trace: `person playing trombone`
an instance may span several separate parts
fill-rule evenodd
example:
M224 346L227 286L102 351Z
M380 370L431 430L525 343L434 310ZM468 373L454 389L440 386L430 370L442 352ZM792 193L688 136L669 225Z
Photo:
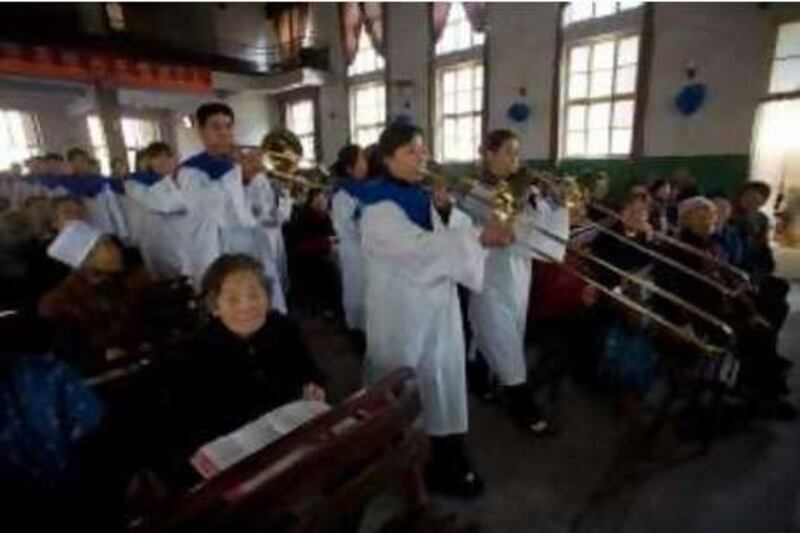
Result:
M419 127L396 122L385 129L379 142L386 169L365 197L361 225L361 238L364 261L367 346L365 369L367 381L373 383L399 367L412 367L417 375L421 396L424 427L431 440L431 460L427 473L429 488L453 495L473 498L482 492L483 482L473 469L467 456L465 438L468 426L465 368L465 350L457 288L459 283L479 292L483 284L487 249L506 246L513 240L513 233L507 225L492 220L482 227L447 227L432 204L431 196L421 184L428 156Z
M471 354L478 358L478 351L501 384L508 403L509 413L515 423L526 431L537 435L545 432L549 425L535 401L529 386L524 343L532 272L531 256L507 247L492 250L487 260L483 291L472 295L469 307L470 322L474 333ZM505 186L517 191L515 196L522 197L523 203L536 202L536 210L548 212L562 221L562 226L567 227L567 211L562 199L555 194L535 195L529 183L521 182L525 177L517 175L520 169L519 142L517 135L508 130L497 130L489 133L482 147L483 168L479 179L482 185L492 191ZM534 209L533 205L528 204L523 209Z

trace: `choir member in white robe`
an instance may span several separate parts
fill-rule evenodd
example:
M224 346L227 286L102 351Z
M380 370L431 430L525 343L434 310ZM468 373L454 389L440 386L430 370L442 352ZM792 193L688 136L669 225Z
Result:
M510 229L492 222L483 228L447 228L433 207L428 193L420 185L420 170L427 156L419 128L406 124L393 124L381 134L380 144L388 174L379 178L366 196L361 225L366 284L365 299L367 337L366 376L369 383L400 367L411 367L417 374L423 407L423 421L426 432L431 438L431 461L427 474L430 488L451 494L469 497L481 494L483 484L467 460L464 437L468 428L465 370L465 350L457 288L458 282L474 290L481 290L487 247L508 245L512 237Z
M168 279L190 274L183 270L189 261L183 255L184 248L178 245L181 239L182 226L185 225L188 208L182 194L173 177L176 165L174 153L167 143L154 142L145 149L146 158L145 170L132 173L126 183L126 193L131 207L129 218L133 226L135 221L134 237L149 273L156 279Z
M282 229L283 225L289 219L280 205L292 200L282 195L275 184L268 176L261 161L261 152L257 149L243 155L243 175L246 201L257 224L266 237L270 253L273 259L282 287L287 291L289 286L288 262Z
M503 388L511 417L520 427L535 434L541 434L548 429L548 423L533 399L533 394L528 385L527 367L524 342L532 273L532 254L515 245L501 249L492 250L488 256L483 290L470 297L469 315L473 336L471 351L479 351ZM519 142L513 131L497 130L488 135L482 150L484 166L481 182L490 191L519 170ZM536 218L554 232L567 236L568 220L566 208L539 197L537 211L547 216ZM525 215L535 215L526 200ZM541 246L546 237L535 239L532 244ZM523 187L521 195L530 194L529 187Z
M229 106L221 103L210 103L200 106L197 112L198 129L205 151L188 159L181 164L177 173L177 183L187 203L189 220L184 231L182 241L188 261L188 271L199 288L205 271L216 258L227 253L245 253L260 260L272 282L274 307L282 312L286 312L286 304L282 286L266 240L260 236L254 219L245 199L241 168L233 159L234 144L233 133L234 115Z
M362 200L367 183L367 162L363 149L357 145L348 145L341 149L333 169L338 181L331 203L333 225L339 240L338 252L342 289L342 303L348 328L354 332L364 332L364 304L363 261L361 247L361 236L359 225L362 209Z

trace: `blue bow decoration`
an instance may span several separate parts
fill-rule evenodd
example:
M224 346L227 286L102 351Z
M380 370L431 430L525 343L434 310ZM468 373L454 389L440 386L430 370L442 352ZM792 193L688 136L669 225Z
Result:
M675 104L680 113L686 116L692 115L698 111L704 103L707 91L706 84L695 83L684 86L677 95L675 99Z

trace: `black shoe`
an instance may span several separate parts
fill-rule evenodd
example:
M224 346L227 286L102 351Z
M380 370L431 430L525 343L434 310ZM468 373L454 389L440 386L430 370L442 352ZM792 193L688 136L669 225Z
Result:
M439 469L432 465L426 472L426 483L430 491L447 496L470 499L480 497L483 493L485 488L485 484L483 480L478 474L471 470L460 472L446 472Z
M537 405L527 384L522 384L518 385L504 387L505 394L508 401L508 408L509 414L516 425L527 433L536 436L543 436L550 433L551 425Z
M431 460L426 469L425 475L428 488L433 492L437 492L444 495L465 498L474 498L480 496L484 491L484 481L472 468L466 453L466 447L464 435L451 435L443 437L431 437Z

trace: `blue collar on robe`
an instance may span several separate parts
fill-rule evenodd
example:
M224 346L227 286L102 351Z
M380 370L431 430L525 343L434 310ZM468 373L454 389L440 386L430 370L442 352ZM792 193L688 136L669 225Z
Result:
M162 180L164 176L155 172L149 171L142 171L130 174L129 179L136 182L148 187L154 185Z
M107 187L117 194L124 194L124 185L122 180L110 178L99 175L58 175L47 174L36 176L34 179L49 189L54 189L62 186L70 195L88 198L93 198Z
M216 156L212 155L207 152L202 152L188 159L181 164L182 167L196 168L204 172L213 180L217 180L235 167L234 161L230 158L225 156Z
M97 175L83 175L79 176L73 175L65 175L61 177L60 184L72 195L81 197L92 198L98 195L106 187L105 179Z
M363 189L363 194L361 200L364 204L370 205L383 201L391 201L401 208L411 221L425 230L433 231L433 224L431 214L431 201L429 193L418 184L408 183L386 175L371 183Z
M55 189L61 185L61 176L53 174L44 174L40 175L37 175L34 179L40 183L44 186L50 189Z

